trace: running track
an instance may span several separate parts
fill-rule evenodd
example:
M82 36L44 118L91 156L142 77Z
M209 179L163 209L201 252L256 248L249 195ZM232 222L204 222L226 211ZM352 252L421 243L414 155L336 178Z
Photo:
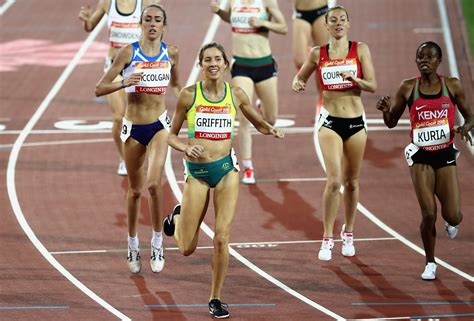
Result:
M282 142L258 135L254 138L258 185L242 186L231 238L233 254L222 298L231 305L232 318L236 320L298 320L434 318L468 320L473 319L473 268L472 249L474 241L473 158L467 147L458 141L462 156L458 162L465 220L456 241L447 240L439 218L436 254L440 263L437 282L423 282L419 278L424 262L418 230L419 215L407 168L401 155L408 138L408 130L378 130L380 117L374 106L379 95L393 93L401 80L415 75L414 50L421 41L434 40L442 45L445 55L441 73L460 75L472 105L472 83L459 3L447 0L447 11L457 70L448 61L449 35L443 27L439 6L444 1L426 0L417 1L360 0L339 2L348 8L352 23L351 38L368 43L372 51L379 87L375 95L364 94L367 114L372 123L362 174L359 218L356 226L357 256L351 259L341 257L339 243L335 248L333 261L322 263L316 257L322 230L321 199L325 175L319 159L312 131L315 99L311 85L305 94L296 95L289 89L294 70L289 50L290 36L271 35L273 50L280 67L280 118L295 121ZM3 253L1 263L0 320L110 320L123 319L146 320L209 320L206 303L210 284L211 241L207 226L213 226L212 211L207 215L197 252L190 258L179 256L173 240L167 239L166 269L159 275L152 274L145 262L141 275L131 277L125 263L126 215L124 209L127 180L115 175L116 157L108 129L110 114L104 101L93 98L94 85L99 78L106 45L105 29L89 37L83 32L76 15L83 1L5 1L1 8L1 50L0 161L1 165L0 204L0 237ZM192 71L196 54L207 33L211 37L216 26L215 38L230 50L229 25L213 24L207 1L163 0L169 16L166 40L180 47L180 66L182 83L196 78ZM179 200L182 186L181 155L172 152L165 182L165 213ZM145 201L139 230L144 258L147 254L150 224ZM291 1L280 1L281 8L291 25ZM169 98L168 105L172 112L175 100ZM340 211L336 227L340 228L342 215Z

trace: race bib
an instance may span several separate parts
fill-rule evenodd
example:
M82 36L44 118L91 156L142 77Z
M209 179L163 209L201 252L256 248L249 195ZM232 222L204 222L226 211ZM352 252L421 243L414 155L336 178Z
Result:
M125 143L130 136L132 127L132 123L124 117L123 119L122 117L122 126L120 136L121 140Z
M230 139L233 126L232 122L231 107L229 106L196 106L195 123L195 138L214 140L221 140Z
M323 83L329 90L334 89L341 89L353 87L354 85L350 80L344 80L340 74L342 72L349 72L355 77L357 77L358 69L356 59L349 59L347 60L338 60L332 61L326 65L321 68L321 78Z
M138 41L141 35L141 30L138 23L126 23L113 21L111 25L109 33L109 40L112 47L119 48L131 43Z
M171 127L171 121L168 115L167 116L167 111L165 111L159 116L159 120L162 124L165 130L169 131Z
M450 130L448 120L444 119L445 120L441 120L442 125L433 126L420 128L413 128L413 142L418 146L423 147L443 144L449 142L450 138Z
M140 81L138 85L129 87L131 92L142 93L154 94L158 95L165 94L168 85L171 77L170 73L171 67L171 63L168 61L160 61L156 62L135 62L133 66L134 68L134 73L142 73Z
M232 148L231 151L231 157L233 165L233 166L236 170L240 172L240 168L236 154L234 148Z
M408 144L410 145L407 145L404 151L405 157L409 167L413 165L413 161L412 158L419 149L419 147L412 143Z

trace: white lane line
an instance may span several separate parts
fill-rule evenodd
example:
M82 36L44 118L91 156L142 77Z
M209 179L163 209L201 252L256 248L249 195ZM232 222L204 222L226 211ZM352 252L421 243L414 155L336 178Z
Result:
M0 16L2 16L15 2L15 0L6 0L4 4L0 6Z
M114 140L111 138L105 138L103 139L89 139L71 140L55 141L39 142L25 143L21 146L24 147L36 147L54 145L67 145L78 144L93 143L97 143L110 142ZM4 145L0 145L0 148L8 148L13 147L14 144L2 144Z
M357 209L377 226L389 234L396 238L401 242L421 255L425 256L424 250L404 237L379 219L359 202L357 203ZM474 281L474 277L462 271L442 260L436 257L437 264L442 266L463 277L473 282ZM326 172L324 161L320 147L318 139L318 134L315 129L313 137L313 141L315 146L316 153L322 168ZM343 187L341 186L340 192L343 193ZM317 119L317 116L314 118Z
M229 243L229 246L232 246L240 248L263 249L272 247L276 247L278 245L308 244L322 243L322 240L300 240L298 241L278 241L256 242L249 242ZM89 254L108 253L127 252L127 249L113 249L111 250L77 250L63 251L49 252L53 255L78 254ZM382 237L380 238L358 238L353 240L359 242L378 241L387 241L398 240L393 237ZM213 246L200 246L196 248L197 250L208 249L213 249ZM178 250L178 247L166 247L166 250ZM336 242L340 242L343 240L333 240ZM142 250L148 250L148 248L142 248Z
M7 188L11 206L20 225L30 240L47 261L61 273L66 278L86 295L113 314L123 320L132 320L116 309L92 291L82 283L67 270L50 254L46 248L37 237L29 225L21 208L16 190L15 175L16 166L21 148L27 137L59 91L70 75L88 48L105 24L106 19L102 19L95 29L91 32L52 88L28 122L13 145L9 158L7 168Z
M451 75L459 79L460 77L455 54L453 42L452 35L449 23L449 19L447 13L446 3L445 0L438 0L437 3L440 14L441 22L443 33L444 41L446 46L449 65ZM457 108L456 110L456 114L460 122L459 125L464 122L464 118ZM474 147L467 142L466 144L471 154L474 155ZM472 135L470 132L469 134L472 139Z
M313 301L296 291L292 289L261 269L241 255L231 247L229 247L229 253L235 258L250 269L278 287L314 308L337 320L346 320L337 314ZM171 149L169 146L165 166L165 172L170 186L178 202L181 202L182 198L182 193L176 181L175 174L172 167L171 156ZM212 40L219 25L221 19L216 15L214 15L210 26L203 42L203 44ZM199 73L199 68L197 68L197 64L194 64L193 70L188 78L186 85L188 86L195 82ZM203 222L202 222L200 227L212 240L214 236L214 233L210 227ZM220 5L224 7L228 0L224 0Z

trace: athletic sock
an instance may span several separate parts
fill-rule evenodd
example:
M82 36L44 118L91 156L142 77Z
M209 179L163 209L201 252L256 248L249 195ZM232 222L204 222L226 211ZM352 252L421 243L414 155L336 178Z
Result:
M157 232L153 230L153 232L152 243L154 247L160 247L162 244L163 239L162 232Z
M134 250L138 250L139 246L139 242L138 235L137 235L134 237L128 236L128 244L130 248L130 249Z
M253 169L253 163L251 159L243 159L242 162L244 168L248 168Z

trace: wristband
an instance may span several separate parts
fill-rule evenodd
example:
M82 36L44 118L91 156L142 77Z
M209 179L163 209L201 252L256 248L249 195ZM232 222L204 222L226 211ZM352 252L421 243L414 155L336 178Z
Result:
M124 79L121 80L121 86L120 84L121 89L125 88Z

